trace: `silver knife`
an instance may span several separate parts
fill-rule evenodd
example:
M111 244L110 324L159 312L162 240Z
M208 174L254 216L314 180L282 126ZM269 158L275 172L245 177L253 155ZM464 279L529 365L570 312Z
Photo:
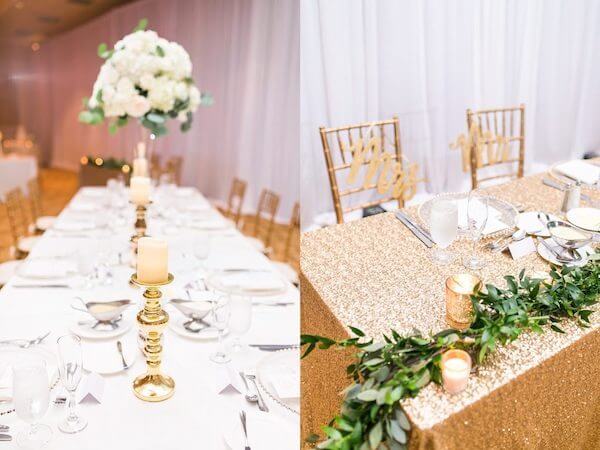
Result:
M267 344L263 345L257 344L251 344L248 346L264 351L274 351L288 349L292 349L299 348L299 346L297 345L288 345L280 344L282 345L274 344Z
M13 288L29 288L27 289L34 288L70 288L70 286L66 284L47 284L43 285L31 284L21 284L17 285L12 285Z
M433 241L426 232L416 225L401 211L397 211L394 216L401 221L421 242L429 248L433 247Z
M11 441L13 437L7 434L0 434L0 441Z
M543 180L543 184L545 185L561 191L563 191L567 188L561 183L550 179L544 178ZM580 197L583 201L589 202L592 201L589 195L582 193Z

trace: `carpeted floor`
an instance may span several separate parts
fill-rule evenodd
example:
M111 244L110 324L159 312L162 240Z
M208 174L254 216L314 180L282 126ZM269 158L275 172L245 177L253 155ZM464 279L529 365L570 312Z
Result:
M40 181L42 194L44 214L53 216L59 214L78 189L78 178L75 172L58 169L40 169ZM276 224L273 235L273 251L272 259L280 261L284 260L284 254L289 228L287 224ZM12 243L8 227L5 211L1 209L0 214L0 262L8 256L8 249ZM299 252L299 233L296 229L290 253L290 264L298 270ZM248 216L243 218L244 227L243 232L248 235L252 235L252 218Z

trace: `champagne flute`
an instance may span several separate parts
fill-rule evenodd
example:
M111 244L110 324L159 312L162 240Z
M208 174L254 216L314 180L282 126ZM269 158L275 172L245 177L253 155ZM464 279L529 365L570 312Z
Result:
M59 372L62 383L69 395L68 404L68 414L66 418L58 424L58 428L65 433L76 433L84 429L87 425L87 420L80 416L76 412L76 406L75 393L82 377L82 359L81 342L79 337L72 334L59 337L57 341L59 358Z
M47 411L49 404L49 396L50 390L46 365L43 360L35 360L18 364L13 367L13 397L16 413L20 418L30 424L28 429L18 434L16 440L18 446L24 448L42 448L48 444L52 436L52 429L47 425L39 423Z
M250 330L252 314L252 303L251 298L242 296L231 296L231 314L229 324L229 331L234 334L234 339L231 345L233 351L238 352L242 349L242 345L240 341L241 336Z
M476 190L472 190L469 194L467 208L467 217L469 233L472 240L472 251L470 256L465 256L463 260L463 264L467 269L478 270L482 268L486 265L486 261L480 257L477 256L476 251L478 242L482 235L488 220L489 210L489 203L488 198Z
M458 230L458 208L454 201L443 199L439 199L434 201L431 208L430 221L430 227L431 235L437 246L433 253L433 260L439 264L445 265L451 262L454 258L453 254L445 250L456 238Z
M218 350L209 357L214 362L221 364L229 362L231 359L227 353L224 345L223 344L223 336L229 323L231 312L231 305L229 296L225 294L217 298L214 304L212 311L213 324L218 331Z

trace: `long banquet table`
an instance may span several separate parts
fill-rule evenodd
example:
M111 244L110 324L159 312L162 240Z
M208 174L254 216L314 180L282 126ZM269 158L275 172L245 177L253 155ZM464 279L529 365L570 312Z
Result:
M89 400L78 405L79 411L89 422L88 427L78 434L70 435L59 432L55 425L66 416L66 407L52 404L42 422L53 426L53 438L47 448L53 450L110 449L149 450L182 449L227 449L223 435L239 423L239 411L244 409L248 415L260 419L266 417L273 420L273 428L289 427L292 431L287 442L273 442L272 450L298 448L299 415L277 403L267 395L263 395L270 409L269 413L260 412L256 404L247 403L242 394L230 391L219 394L216 389L217 379L225 376L222 367L209 360L209 355L217 349L216 341L191 341L167 328L163 337L163 371L175 378L176 388L173 398L157 403L143 402L135 397L132 390L132 380L145 371L145 361L140 351L134 365L125 372L104 376L105 386L101 405ZM15 283L32 282L16 276L0 292L0 340L12 338L33 338L50 330L50 336L39 347L55 354L57 337L68 333L75 320L82 320L82 315L71 308L74 296L83 295L87 298L129 298L140 302L142 290L129 286L128 281L133 269L127 265L113 266L113 285L97 287L90 290L51 288L36 289L14 288ZM76 204L97 202L102 208L96 213L88 213L105 226L86 235L59 235L52 230L45 233L28 258L59 258L77 251L89 251L97 257L102 253L127 246L132 230L133 217L129 205L114 209L107 207L105 188L82 188L62 213L63 218ZM197 275L186 270L182 251L189 250L200 233L210 234L211 250L204 266L241 259L251 260L256 268L269 269L273 267L269 260L245 241L243 236L233 227L226 232L193 230L176 221L169 223L151 213L149 221L149 234L165 237L169 244L170 271L175 275L175 282L165 290L165 297L184 297L183 286ZM252 305L252 326L242 342L297 343L299 332L299 292L289 283L286 290L278 299L294 302L287 306ZM252 372L263 358L274 353L249 348L239 354L233 354L231 366L234 370L243 369ZM193 195L174 199L169 205L169 215L176 216L177 203L192 202L207 204L206 199L196 190ZM8 425L16 432L26 425L13 413L0 416L0 423ZM136 323L126 335L119 338L130 345L137 346L137 328ZM84 341L84 365L94 353L85 347L101 344ZM115 218L127 211L127 224L120 226ZM127 310L126 318L133 321L138 307ZM3 449L17 448L14 440L0 444ZM178 313L169 304L166 309L174 321ZM114 338L105 345L114 346L114 356L118 357ZM215 209L210 214L219 215Z
M403 401L403 406L413 424L410 440L410 449L507 449L526 448L585 449L600 448L600 313L596 312L590 316L591 328L581 328L572 322L561 325L566 333L523 334L512 344L498 349L470 380L466 390L455 396L447 395L441 387L431 383L414 398ZM337 338L350 337L348 325L359 327L369 336L379 338L392 327L402 334L417 328L423 333L436 332L449 327L445 320L444 282L449 275L469 271L460 265L460 257L449 266L436 266L431 261L429 251L392 213L385 213L342 225L338 225L303 234L301 241L302 332ZM341 402L340 391L349 384L344 368L353 360L351 351L315 351L301 362L302 384L302 437L318 432L338 413ZM486 189L490 195L523 206L527 210L559 211L563 193L542 184L542 175L535 175ZM476 274L486 283L504 284L503 277L509 274L517 275L523 268L528 272L549 270L549 265L535 253L514 261L506 252L491 258L489 264ZM452 249L461 256L471 248L464 241L454 243ZM408 207L407 212L416 219L417 207ZM588 191L596 200L600 199L597 191Z

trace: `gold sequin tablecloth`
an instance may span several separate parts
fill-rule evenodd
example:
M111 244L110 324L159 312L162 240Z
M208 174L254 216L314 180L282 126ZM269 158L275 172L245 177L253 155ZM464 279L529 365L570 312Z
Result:
M589 316L593 326L585 329L566 322L563 327L567 333L524 334L514 343L498 349L470 380L467 390L452 397L432 382L417 397L404 401L403 405L414 426L411 436L411 448L428 449L515 449L519 448L570 449L600 449L600 311ZM426 333L449 328L445 321L444 282L449 275L467 271L458 260L449 266L436 266L430 259L430 251L390 212L346 224L334 226L303 234L301 244L302 332L341 338L349 335L347 325L358 326L370 336L377 337L393 328L402 333L410 333L414 327ZM349 351L314 351L302 364L302 433L304 437L319 431L339 410L341 399L339 393L348 383L344 369L351 359ZM527 210L557 211L562 201L562 193L541 184L542 174L487 189L492 196L523 205ZM549 269L548 264L535 253L515 261L507 254L487 254L489 264L476 274L486 282L504 285L503 276L517 273L524 268L529 272ZM452 247L461 257L471 247L459 240ZM417 207L406 209L411 216L417 218Z

